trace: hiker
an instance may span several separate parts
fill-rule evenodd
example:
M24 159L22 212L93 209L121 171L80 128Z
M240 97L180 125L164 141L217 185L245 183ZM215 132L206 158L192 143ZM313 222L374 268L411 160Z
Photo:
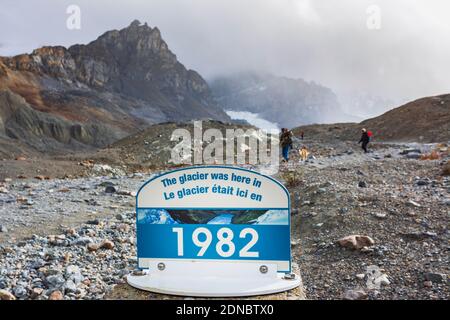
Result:
M304 131L301 131L301 135L300 133L301 137L301 140L304 140Z
M301 146L303 147L299 150L299 154L302 161L306 161L307 160L309 155L309 151L307 150L306 146Z
M288 162L289 158L289 151L291 147L292 149L292 133L286 128L282 128L280 138L280 144L282 148L282 152L283 160L286 162Z
M362 131L362 133L360 141L357 143L362 143L362 148L366 154L368 152L367 147L367 146L370 141L370 136L368 131L366 130L368 129L363 128Z

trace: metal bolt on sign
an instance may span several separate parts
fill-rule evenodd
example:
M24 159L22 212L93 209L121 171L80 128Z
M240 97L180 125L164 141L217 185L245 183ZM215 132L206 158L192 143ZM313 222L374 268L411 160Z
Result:
M268 267L266 265L262 265L262 267L261 265L259 269L260 271L260 272L264 274L268 272Z
M157 270L163 271L165 268L165 264L163 263L158 263L157 268L159 269Z

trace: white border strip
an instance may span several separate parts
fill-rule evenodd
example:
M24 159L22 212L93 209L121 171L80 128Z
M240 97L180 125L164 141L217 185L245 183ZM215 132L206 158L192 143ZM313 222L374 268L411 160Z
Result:
M236 260L214 259L185 259L179 258L175 259L161 258L139 258L138 261L139 268L148 268L152 262L158 262L171 261L175 262L180 260L194 262L192 263L199 262L206 262L217 263L217 262L221 263L225 262L234 263L252 263L261 265L276 264L278 267L278 272L289 272L289 261L265 260Z

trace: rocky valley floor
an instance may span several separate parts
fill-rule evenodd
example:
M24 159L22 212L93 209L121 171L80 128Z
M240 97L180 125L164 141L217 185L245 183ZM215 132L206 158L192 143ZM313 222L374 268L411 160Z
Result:
M361 153L357 145L343 142L330 144L303 141L317 158L301 164L295 155L290 164L282 164L276 177L285 183L292 193L292 248L294 265L299 268L303 281L303 287L287 293L257 298L265 299L449 299L449 232L450 178L442 174L444 160L420 160L411 153L401 151L412 146L389 145L374 145L374 151L366 155ZM0 187L0 299L169 299L173 297L147 293L130 288L123 278L136 268L134 194L140 185L151 177L151 173L127 173L119 168L98 165L82 168L88 172L78 178L28 177L22 179L2 173L4 180ZM26 161L16 160L14 173L21 171L20 166L29 166ZM338 240L351 235L361 235L346 242ZM431 146L416 145L423 150Z

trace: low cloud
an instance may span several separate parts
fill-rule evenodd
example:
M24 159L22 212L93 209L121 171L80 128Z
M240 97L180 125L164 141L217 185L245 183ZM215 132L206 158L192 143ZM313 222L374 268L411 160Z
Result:
M354 92L364 92L389 99L402 100L441 93L450 92L450 61L449 22L450 2L446 0L425 1L421 0L343 0L339 1L319 0L191 0L146 0L121 2L80 0L76 1L65 1L37 0L32 2L21 0L5 0L0 15L0 36L4 44L0 49L0 55L13 55L43 45L86 43L93 40L106 30L123 28L135 19L158 27L171 49L188 68L195 69L207 78L243 70L259 70L292 77L300 77L322 83L339 93ZM81 30L67 30L66 25L66 7L71 4L80 5L82 16ZM380 10L381 24L379 30L370 30L367 26L368 13L366 9L375 4Z

